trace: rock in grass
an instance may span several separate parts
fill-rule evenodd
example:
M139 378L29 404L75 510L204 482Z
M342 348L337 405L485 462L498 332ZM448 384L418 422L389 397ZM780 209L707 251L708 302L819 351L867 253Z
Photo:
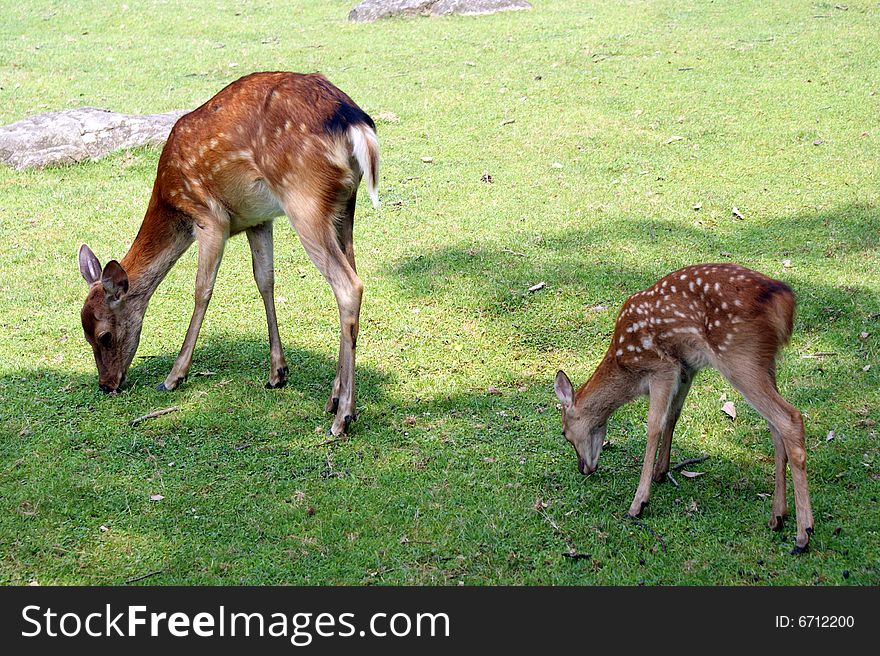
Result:
M74 163L86 160L96 160L116 150L147 145L158 145L164 143L174 123L185 111L178 111L152 115L127 115L96 108L82 108L39 114L0 128L0 162L17 169Z
M348 18L354 22L371 22L384 18L395 16L407 17L420 15L429 16L441 16L454 14L465 15L478 15L495 13L501 11L531 9L531 4L523 0L365 0L350 11Z

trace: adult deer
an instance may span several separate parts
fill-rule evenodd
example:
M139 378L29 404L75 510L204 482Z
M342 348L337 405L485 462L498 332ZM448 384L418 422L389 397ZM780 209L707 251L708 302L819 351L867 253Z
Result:
M288 371L280 340L274 303L273 218L285 214L310 258L332 287L338 305L341 333L338 366L326 410L337 414L330 430L335 436L344 433L355 415L355 352L363 285L356 273L352 236L357 188L363 175L374 206L378 206L378 176L379 154L374 122L345 94L320 75L277 72L249 74L226 87L204 105L178 119L161 154L151 198L137 237L121 262L112 260L103 267L86 244L79 251L79 268L90 288L81 316L85 336L93 349L102 390L113 394L125 383L127 371L137 350L144 316L151 296L172 266L195 240L199 249L194 310L178 357L159 390L174 390L186 377L228 237L245 231L252 255L254 277L265 307L269 334L271 369L267 387L276 388L286 384Z
M604 357L590 379L576 392L565 372L558 371L554 387L562 407L563 434L576 449L580 473L590 476L596 469L610 415L620 406L643 394L649 396L647 445L639 484L628 514L637 518L648 503L651 481L663 482L669 470L672 434L695 373L710 365L722 374L768 422L775 447L775 481L770 528L781 530L786 513L786 463L790 463L795 495L797 526L795 553L805 550L814 527L807 482L803 419L799 411L781 397L776 387L775 358L791 336L795 302L793 293L787 284L734 264L703 264L684 268L659 279L653 286L628 298L618 316L612 341Z

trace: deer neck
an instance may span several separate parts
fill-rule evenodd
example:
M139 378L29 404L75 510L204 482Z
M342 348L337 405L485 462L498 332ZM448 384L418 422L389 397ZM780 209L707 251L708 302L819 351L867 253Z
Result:
M630 374L619 366L613 356L609 353L604 358L587 382L576 393L576 405L583 407L588 407L592 416L596 419L597 424L603 424L620 407L630 401L638 395L636 382Z
M194 240L191 233L187 231L175 212L158 200L155 190L139 231L131 247L120 263L129 276L129 290L127 296L127 306L139 316L143 317L151 297L169 271Z

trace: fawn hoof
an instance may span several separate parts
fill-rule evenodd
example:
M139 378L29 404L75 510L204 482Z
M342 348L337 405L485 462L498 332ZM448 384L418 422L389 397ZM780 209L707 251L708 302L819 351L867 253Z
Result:
M268 389L278 389L282 388L287 385L288 379L288 374L289 370L287 366L277 369L276 373L278 377L278 382L274 383L270 380L266 383L265 387Z
M325 412L333 414L336 414L339 404L339 397L332 397L328 399L328 400L325 406Z
M343 417L337 416L337 417L330 429L328 436L337 437L341 437L348 434L350 426L354 418L352 415L346 415Z
M186 377L182 376L173 381L170 385L167 379L155 387L157 391L172 391L176 389L181 383L185 381Z
M643 501L636 509L635 505L631 507L627 514L631 518L635 519L640 517L645 508L647 507L648 503L647 501Z
M801 538L800 535L796 540L796 544L790 553L793 555L804 553L808 550L809 540L813 533L813 527L808 527L805 529L806 537Z
M775 515L768 521L768 525L771 530L778 531L782 530L784 523L784 516L780 515Z

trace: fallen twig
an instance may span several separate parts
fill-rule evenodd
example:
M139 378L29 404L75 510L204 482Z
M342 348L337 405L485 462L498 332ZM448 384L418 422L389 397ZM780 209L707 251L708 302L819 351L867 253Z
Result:
M821 359L827 357L832 357L838 354L834 352L817 352L813 354L808 354L800 356L802 360L803 359Z
M667 479L676 487L680 487L678 483L673 476L671 472L667 472L666 475Z
M667 548L665 543L661 536L648 526L642 522L634 519L633 523L638 526L648 531L655 539L659 541L663 551L666 552Z
M130 426L135 426L144 421L174 412L179 411L179 407L176 406L172 406L167 408L151 412L142 416L138 417L130 422Z
M562 556L573 560L584 559L591 559L592 555L590 554L574 552L563 552Z
M686 459L678 463L672 467L672 471L673 470L677 471L688 465L695 464L702 462L709 459L710 455L704 455L699 457Z
M589 558L590 554L581 554L572 541L561 529L555 521L542 509L536 507L536 511L540 513L542 516L560 536L566 544L569 552L561 554L564 556L574 560L584 558Z
M337 437L333 437L324 441L318 444L320 446L325 446L335 444L341 442L348 441L350 437L346 434Z
M511 249L507 248L502 248L501 250L506 253L511 254L518 257L528 257L528 255L524 253L517 252Z
M131 578L125 581L125 584L129 584L163 573L163 570L156 570L142 575Z

